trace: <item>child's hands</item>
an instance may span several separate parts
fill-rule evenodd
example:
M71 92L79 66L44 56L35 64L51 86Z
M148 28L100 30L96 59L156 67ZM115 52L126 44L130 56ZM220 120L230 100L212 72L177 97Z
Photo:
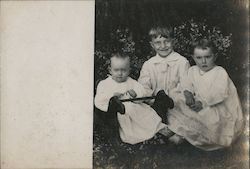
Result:
M131 89L127 91L129 95L133 98L136 98L137 94L136 93L133 89Z
M190 92L186 90L185 89L184 94L186 102L186 105L190 107L190 106L195 104L195 100L193 94Z
M193 95L190 91L185 90L184 93L184 94L186 101L186 105L189 106L190 109L196 112L200 112L198 111L202 110L203 106L202 108L202 102L197 100L196 102Z
M203 109L202 104L202 102L200 101L195 101L195 103L194 104L189 106L190 108L191 109L196 112L198 112Z

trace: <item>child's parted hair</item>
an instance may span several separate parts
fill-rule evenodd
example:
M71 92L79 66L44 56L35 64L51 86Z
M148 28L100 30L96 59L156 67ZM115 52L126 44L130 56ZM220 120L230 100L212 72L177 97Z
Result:
M203 38L201 38L197 40L192 43L192 51L193 53L195 48L206 49L210 48L213 54L216 54L217 50L216 51L216 47L213 41L209 39Z
M173 27L169 26L160 25L156 25L152 27L149 32L149 36L150 40L151 40L158 37L159 36L166 37L164 38L169 38L173 39L174 37L174 32Z

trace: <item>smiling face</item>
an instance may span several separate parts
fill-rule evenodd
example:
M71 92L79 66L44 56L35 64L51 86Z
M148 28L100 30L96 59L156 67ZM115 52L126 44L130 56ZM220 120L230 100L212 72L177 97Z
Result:
M112 57L111 60L110 74L111 74L113 80L114 80L119 83L124 82L127 80L129 74L130 68L130 61L128 57L124 58L116 57Z
M212 48L206 48L204 49L200 48L196 48L195 47L194 52L193 58L196 64L202 71L206 72L212 69L215 65L216 56L213 53L211 49Z
M157 53L160 56L165 58L166 57L172 52L173 48L172 43L172 39L170 38L166 38L160 35L158 37L154 38L152 38L152 41L150 43L153 48Z

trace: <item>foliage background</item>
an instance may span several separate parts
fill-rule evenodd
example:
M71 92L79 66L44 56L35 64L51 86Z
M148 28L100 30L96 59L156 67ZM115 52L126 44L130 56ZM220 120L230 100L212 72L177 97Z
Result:
M131 77L137 79L142 65L145 61L154 55L154 53L149 45L148 32L152 25L158 23L166 23L170 24L175 28L176 38L176 43L174 47L177 52L184 56L193 64L190 51L190 44L193 38L201 36L208 36L213 38L219 50L217 64L224 67L235 84L238 90L245 116L248 118L249 97L249 70L248 47L248 0L96 0L95 17L95 69L94 78L95 90L99 81L106 78L108 73L108 59L112 51L116 49L121 48L130 54L132 59L132 66ZM94 126L94 168L164 168L168 167L173 168L247 168L246 149L245 144L248 142L249 136L248 130L242 137L237 145L226 151L218 151L214 153L207 153L193 148L189 146L179 148L158 144L162 140L156 137L149 143L144 143L134 146L125 145L121 143L119 150L112 148L112 144L107 143L101 133ZM150 146L155 144L156 142L158 146ZM126 161L124 164L120 161ZM198 164L199 160L202 164Z
M231 47L222 52L218 59L218 64L224 67L232 77L237 86L246 81L248 65L248 55L247 51L248 47L248 25L247 21L248 17L246 0L222 0L218 1L214 0L139 0L135 1L131 0L96 0L95 41L95 87L99 80L106 78L107 72L107 60L111 51L115 48L119 48L119 45L129 44L126 48L131 53L133 60L131 77L138 78L140 69L144 61L153 56L153 53L149 44L149 40L147 34L151 26L156 23L168 23L178 29L177 34L178 42L175 46L177 52L188 58L191 62L188 43L191 41L189 34L198 35L198 33L206 34L208 29L212 30L215 26L221 33L216 33L223 36L216 39L221 39L231 35L230 39ZM206 31L194 32L200 29L203 25L207 26ZM200 28L191 25L192 22ZM237 76L233 77L235 73ZM193 27L195 30L190 29Z

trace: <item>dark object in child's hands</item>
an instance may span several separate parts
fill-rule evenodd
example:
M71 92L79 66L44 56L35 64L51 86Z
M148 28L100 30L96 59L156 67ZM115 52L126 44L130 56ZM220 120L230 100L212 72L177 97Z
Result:
M119 99L118 96L114 96L109 100L108 111L106 111L110 114L116 114L118 112L122 114L125 114L125 107Z
M163 110L165 108L167 111L170 107L171 110L174 106L174 103L172 99L166 94L164 90L161 90L157 93L154 104L158 104L159 103L161 107L162 105Z
M142 101L154 99L157 97L154 96L151 96L147 97L142 97L134 98L124 99L120 99L121 102L130 102L133 101L131 102L136 101Z
M167 115L168 109L172 109L174 107L174 103L172 99L163 91L165 90L160 90L157 94L155 100L155 101L152 107L162 119L162 122L166 124L167 124Z

